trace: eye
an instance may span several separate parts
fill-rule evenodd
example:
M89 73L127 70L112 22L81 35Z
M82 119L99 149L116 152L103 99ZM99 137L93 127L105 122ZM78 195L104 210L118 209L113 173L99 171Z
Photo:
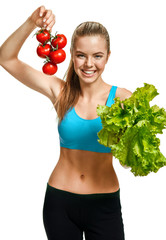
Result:
M97 55L94 57L98 59L102 58L102 55Z
M82 54L78 54L77 57L82 58L85 56Z

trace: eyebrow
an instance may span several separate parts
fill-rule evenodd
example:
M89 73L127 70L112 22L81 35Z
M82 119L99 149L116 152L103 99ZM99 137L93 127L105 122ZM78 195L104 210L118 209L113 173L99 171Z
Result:
M94 55L99 54L103 54L104 56L104 53L102 52L98 52L94 53ZM86 54L80 51L76 51L76 53L81 53Z

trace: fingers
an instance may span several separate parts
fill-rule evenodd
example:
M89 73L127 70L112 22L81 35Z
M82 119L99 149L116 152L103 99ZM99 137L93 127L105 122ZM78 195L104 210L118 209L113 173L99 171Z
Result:
M44 28L45 26L47 30L50 30L53 26L55 23L55 16L53 13L44 23Z
M52 10L45 10L43 17L43 23L45 19L48 20L52 14Z
M55 23L55 16L52 12L52 10L46 10L44 6L41 6L40 9L40 13L39 13L40 15L43 19L43 27L47 29L47 30L51 30L51 29Z
M55 19L53 19L48 25L46 28L47 30L51 30L55 23Z
M39 9L39 15L41 18L44 14L45 10L46 10L44 6L41 6Z

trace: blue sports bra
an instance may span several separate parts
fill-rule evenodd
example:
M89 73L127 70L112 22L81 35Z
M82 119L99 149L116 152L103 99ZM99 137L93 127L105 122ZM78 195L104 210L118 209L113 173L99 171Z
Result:
M66 148L83 150L95 152L109 153L111 152L111 148L110 147L106 147L98 142L97 139L99 139L97 135L97 134L102 128L102 124L100 116L94 119L84 119L78 116L76 112L74 107L70 107L66 113L63 119L59 125L58 123L58 130L59 134L60 146ZM111 106L114 102L115 95L117 87L118 86L112 86L107 99L106 106L112 107Z

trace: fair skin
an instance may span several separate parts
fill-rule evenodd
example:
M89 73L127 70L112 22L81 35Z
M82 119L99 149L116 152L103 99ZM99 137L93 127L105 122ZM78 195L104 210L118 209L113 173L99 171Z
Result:
M110 86L104 82L101 76L105 68L105 66L109 58L110 54L107 53L107 48L105 39L99 35L95 36L89 36L79 37L75 43L75 47L71 53L75 71L79 77L80 84L81 90L81 94L77 106L78 111L83 113L85 119L90 119L97 118L97 113L95 113L97 107L96 103L101 100L102 94L105 100L105 95L111 86ZM87 103L91 111L88 117L87 110ZM95 90L98 89L98 91Z
M96 111L97 104L103 99L105 100L111 88L111 86L103 81L102 76L101 76L104 70L110 56L111 52L110 50L108 54L106 41L101 35L97 35L95 36L89 36L79 37L76 42L75 47L71 53L75 71L79 77L80 84L81 88L81 94L77 106L78 112L84 113L83 114L82 118L89 119L93 119L98 117ZM131 92L125 89L118 88L116 93L116 97L119 96L121 100L123 100L131 95ZM89 114L87 114L88 109L87 108L87 103L90 110ZM95 90L98 89L98 91Z
M44 27L44 24L52 30L52 28L55 23L55 16L51 10L47 10L44 6L40 6L42 7L37 8L27 20L4 42L0 48L0 63L2 67L18 80L27 86L31 88L36 91L37 91L46 96L53 102L58 95L60 90L61 84L63 84L63 81L55 76L48 76L30 66L19 59L18 56L20 50L23 44L27 38L36 27ZM46 18L46 22L42 21ZM39 15L42 14L42 17Z
M49 184L55 187L77 193L113 192L119 190L119 185L117 177L112 164L112 153L98 153L89 151L68 149L66 148L60 147L60 155L57 163L48 181ZM54 103L60 92L60 88L64 84L63 80L55 76L48 76L30 66L19 59L18 55L21 48L26 39L36 27L48 27L51 31L55 21L55 16L51 10L47 10L43 5L33 12L31 16L4 42L0 49L0 63L2 67L18 80L35 91L37 91L46 96ZM96 110L97 104L105 105L111 86L103 81L101 76L110 55L107 52L105 40L99 36L87 37L78 38L73 51L71 54L73 60L76 73L78 74L81 88L81 95L75 107L77 112L82 118L89 119L93 119L97 117ZM128 89L118 87L115 97L120 97L121 100L130 97L132 93ZM88 72L93 69L96 72ZM42 19L46 19L45 23Z

